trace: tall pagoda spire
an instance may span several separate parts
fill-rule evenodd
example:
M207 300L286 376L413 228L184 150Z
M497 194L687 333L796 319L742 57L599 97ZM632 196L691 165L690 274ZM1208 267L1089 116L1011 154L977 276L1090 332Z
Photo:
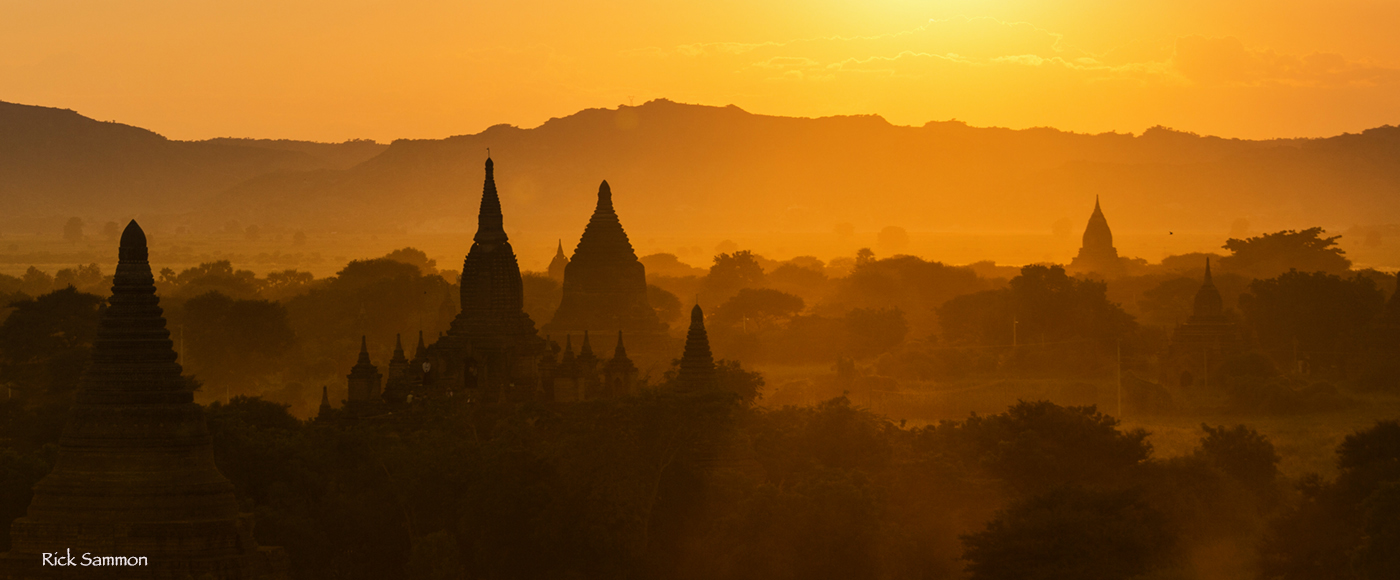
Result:
M251 516L239 514L233 486L215 466L209 432L202 410L183 381L154 284L144 232L133 220L122 233L109 307L102 316L91 353L91 363L81 379L52 471L37 483L26 515L12 522L11 551L0 557L0 578L50 577L57 572L41 570L41 554L59 549L96 556L143 556L148 559L140 574L144 577L195 577L214 574L221 578L286 577L286 559L280 549L258 548L251 535Z
M547 268L547 275L551 278L561 282L564 278L569 259L565 254L562 247L562 240L559 240L555 255Z
M418 334L418 342L415 350L414 361L422 361L426 356L427 349L424 341L423 332L421 329Z
M623 340L623 333L619 331L618 338L613 357L604 365L603 374L604 395L614 397L627 395L631 393L637 372L637 368L627 355Z
M468 336L475 341L474 348L486 348L488 343L499 344L524 341L516 347L531 350L542 348L533 323L523 309L523 285L518 263L502 226L501 207L494 180L492 160L487 159L485 165L485 182L479 218L479 228L474 238L474 243L464 261L460 293L461 311L451 325L451 334Z
M714 362L704 324L704 316L701 308L697 303L691 311L691 321L677 377L677 389L689 391L699 390L713 386Z
M619 330L617 343L615 348L614 359L620 358L624 359L628 358L623 340L623 332Z
M478 219L478 230L473 240L478 243L497 243L506 242L508 238L503 228L503 216L501 204L494 179L494 163L489 157L485 162L485 177Z
M406 364L408 361L402 344L401 335L396 333L396 344L390 362L391 365L398 363Z
M1193 312L1189 321L1197 323L1219 323L1225 321L1223 300L1212 279L1209 259L1207 256L1203 282L1194 299Z
M332 408L328 394L328 387L323 385L323 393L320 405L318 411L318 418L327 416L327 415L332 409Z

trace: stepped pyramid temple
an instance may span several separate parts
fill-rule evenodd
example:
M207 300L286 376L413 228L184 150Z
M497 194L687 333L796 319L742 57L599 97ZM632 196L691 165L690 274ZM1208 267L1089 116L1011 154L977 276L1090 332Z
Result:
M1095 273L1103 276L1114 277L1121 275L1124 269L1123 262L1114 246L1112 233L1096 196L1095 206L1083 235L1081 248L1067 269L1073 273Z
M621 331L630 336L643 337L649 342L665 334L668 326L659 320L647 297L647 285L644 266L639 261L614 209L609 184L603 180L598 191L597 205L572 256L565 267L561 303L552 320L544 329L550 333L614 332Z
M1203 284L1195 296L1192 314L1186 323L1178 325L1173 334L1170 351L1175 355L1191 355L1226 354L1239 349L1241 337L1238 330L1225 314L1222 298L1212 279L1209 259L1207 258Z
M122 234L110 305L102 317L89 366L80 383L72 411L59 442L58 455L52 471L36 484L26 515L15 520L11 528L11 551L0 556L0 579L57 578L146 578L287 579L286 554L279 548L259 547L254 540L252 514L240 514L232 483L217 470L205 417L184 383L155 289L144 232L132 221ZM75 567L43 566L45 552L74 557ZM106 565L102 568L82 567L84 554Z

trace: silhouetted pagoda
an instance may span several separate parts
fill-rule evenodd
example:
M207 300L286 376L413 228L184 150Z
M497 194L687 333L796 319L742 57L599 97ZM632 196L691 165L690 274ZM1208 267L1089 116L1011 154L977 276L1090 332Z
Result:
M321 402L319 406L317 418L328 417L332 410L328 393L328 387L323 385L323 394Z
M619 331L618 338L613 358L604 365L601 383L604 391L604 396L616 397L629 395L633 393L638 370L632 361L628 358L623 340L623 333Z
M396 343L388 368L388 374L382 396L385 401L392 404L405 403L415 385L415 378L421 379L421 371L416 373L411 362L407 357L404 351L400 335L396 335Z
M564 280L566 268L569 261L562 248L562 240L559 240L556 253L549 265L547 269L547 273L548 277L560 282Z
M695 391L713 387L715 366L704 324L704 316L702 310L698 304L692 308L691 320L676 380L676 389L683 391Z
M545 347L544 340L538 336L533 322L524 310L523 285L517 260L503 227L503 216L494 178L493 163L489 157L485 163L485 177L474 243L465 259L460 284L460 311L445 336L426 349L426 367L423 390L433 395L450 397L458 392L472 400L494 401L502 398L521 399L532 398L540 387L539 362Z
M347 376L347 399L345 403L345 411L355 414L363 414L372 412L382 402L381 393L382 375L376 366L372 364L368 351L366 338L362 336L362 343L357 362Z
M1113 244L1113 236L1096 196L1095 206L1082 237L1082 245L1077 256L1073 259L1067 270L1076 273L1096 273L1104 276L1115 277L1123 274L1124 268L1123 262Z
M552 332L621 331L635 337L661 337L666 331L666 324L660 321L648 300L645 268L638 259L614 209L609 184L604 180L599 187L597 205L572 256L565 266L561 303L552 320L544 329Z
M1207 258L1203 284L1195 296L1192 314L1185 323L1178 325L1172 337L1171 352L1175 355L1195 355L1204 357L1214 354L1226 354L1236 351L1242 345L1239 331L1235 324L1226 316L1222 298L1212 279L1209 258Z
M257 547L252 531L252 514L240 514L231 482L217 470L205 417L181 376L152 277L144 233L133 220L122 234L109 307L103 315L90 359L61 438L54 470L37 483L26 515L15 520L11 528L11 550L0 557L0 579L53 578L57 577L269 579L287 577L287 560L280 548ZM56 552L102 557L145 557L145 566L44 568L42 554Z

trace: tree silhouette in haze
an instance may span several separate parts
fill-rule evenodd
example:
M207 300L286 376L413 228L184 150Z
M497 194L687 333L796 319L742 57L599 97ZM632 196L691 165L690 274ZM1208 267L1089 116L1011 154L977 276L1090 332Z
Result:
M1019 501L995 516L983 531L963 537L969 577L974 580L1055 580L1071 578L1086 580L1115 580L1142 576L1170 550L1173 538L1168 531L1166 518L1146 503L1139 493L1132 491L1096 491L1067 486Z
M258 393L260 382L281 370L295 339L285 307L277 303L264 300L234 299L217 292L209 292L190 299L183 304L183 330L186 334L183 364L218 395L226 390L241 393Z
M83 293L69 287L30 299L22 300L11 305L14 309L0 326L0 374L16 393L36 405L66 404L88 362L92 343L96 339L99 320L105 308L105 300L95 295Z
M703 287L711 299L720 301L729 299L741 289L761 287L764 282L764 271L749 250L740 250L732 253L722 253L715 256L713 265L703 280Z
M1341 236L1324 237L1325 232L1320 226L1300 231L1287 230L1244 239L1229 239L1223 247L1231 251L1231 255L1220 258L1219 263L1221 269L1238 272L1261 278L1273 277L1293 269L1308 272L1319 271L1334 274L1344 274L1352 265L1336 242Z
M1239 300L1241 310L1255 331L1261 346L1278 361L1290 367L1295 354L1311 359L1314 367L1344 369L1345 362L1358 347L1363 331L1380 313L1384 303L1384 296L1372 279L1360 276L1346 278L1322 272L1308 273L1294 270L1270 279L1253 281Z
M957 297L940 306L937 311L945 337L951 340L987 344L1010 345L1015 339L1017 343L1056 342L1083 340L1106 342L1125 337L1135 329L1137 323L1121 307L1108 301L1104 282L1071 278L1061 266L1030 265L1023 268L1020 275L1010 281L1009 288L981 292Z
M737 294L716 308L709 318L714 325L753 332L759 331L783 322L802 311L805 306L803 298L772 289L743 288Z

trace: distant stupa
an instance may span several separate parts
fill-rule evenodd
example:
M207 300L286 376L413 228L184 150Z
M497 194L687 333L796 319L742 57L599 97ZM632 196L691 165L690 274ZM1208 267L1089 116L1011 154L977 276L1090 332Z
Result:
M1194 299L1192 314L1185 323L1178 325L1173 334L1170 351L1175 355L1184 355L1218 353L1223 354L1233 352L1239 348L1241 339L1239 329L1226 317L1222 298L1213 281L1209 259L1207 258L1203 282Z
M1113 277L1123 274L1124 268L1123 262L1113 244L1113 235L1100 206L1099 200L1096 195L1095 206L1082 237L1082 244L1078 254L1067 269L1074 273L1095 273L1106 276Z
M692 309L691 320L676 380L676 389L683 391L696 391L713 387L715 366L704 324L704 316L701 307L697 304Z
M658 317L648 301L645 269L638 259L613 207L611 190L607 182L603 180L598 191L597 205L575 251L565 267L561 303L552 321L543 329L552 333L565 333L590 331L623 332L635 337L655 337L665 334L667 326Z
M82 379L59 445L54 469L36 484L26 515L15 520L11 528L11 551L0 556L0 580L59 577L268 579L287 578L287 559L280 548L258 547L252 535L252 514L240 514L232 484L216 468L207 423L182 377L155 290L144 233L133 220L122 234L109 308L103 313L89 366ZM140 557L142 564L123 566L57 568L43 565L42 554L55 552L65 555L118 558L128 564Z

